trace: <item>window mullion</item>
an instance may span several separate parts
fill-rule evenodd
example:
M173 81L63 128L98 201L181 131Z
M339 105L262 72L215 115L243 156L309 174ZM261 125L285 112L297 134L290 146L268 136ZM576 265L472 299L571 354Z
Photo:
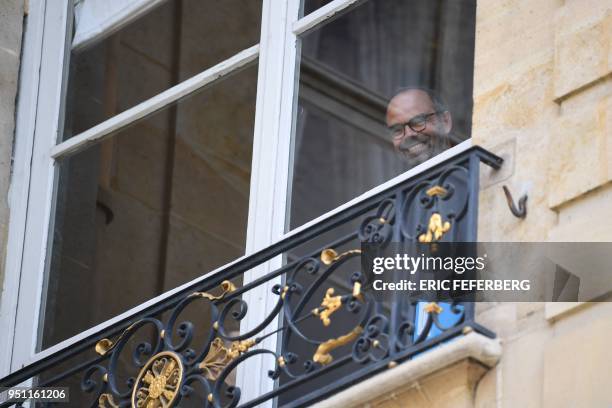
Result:
M298 20L300 0L264 0L263 4L258 83L250 199L246 251L248 255L277 241L284 234L288 168L293 102L295 91L295 76L296 38L291 29L292 23ZM246 401L272 390L272 381L266 377L271 366L270 356L258 355L247 360L238 367L237 381L242 393L242 400ZM244 294L242 299L249 305L249 311L241 323L241 332L245 332L261 323L264 314L271 311L279 297L271 295L272 286L281 282L279 277ZM280 256L244 274L245 284L281 266L283 260ZM260 346L265 349L276 350L276 336L269 336ZM278 328L279 321L275 320L259 336Z
M156 112L201 89L247 65L258 57L259 46L255 45L240 52L228 59L182 82L95 126L53 147L51 154L52 158L57 158L78 152L107 137L113 133L130 125L136 121Z

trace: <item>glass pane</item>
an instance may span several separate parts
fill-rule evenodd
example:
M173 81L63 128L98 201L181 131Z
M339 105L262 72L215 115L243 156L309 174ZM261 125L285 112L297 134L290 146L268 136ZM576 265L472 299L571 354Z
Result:
M473 65L475 20L475 0L460 1L398 0L372 0L363 3L301 37L301 46L298 107L293 138L293 155L289 228L294 228L338 206L468 138L471 130ZM303 4L309 7L320 2L313 0Z
M305 16L319 8L331 2L333 0L302 0L302 4L301 15Z
M141 102L259 42L261 13L261 1L225 0L221 2L212 0L174 0L166 2L111 36L84 50L72 52L68 87L65 125L63 141Z
M59 174L52 242L52 252L43 317L42 347L45 348L106 320L161 293L202 275L244 254L245 247L257 78L257 65L253 65L212 86L117 133L111 138L59 162Z

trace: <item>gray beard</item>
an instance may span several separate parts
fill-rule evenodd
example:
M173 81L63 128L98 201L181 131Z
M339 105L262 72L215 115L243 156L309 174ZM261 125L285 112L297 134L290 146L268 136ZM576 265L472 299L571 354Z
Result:
M407 150L401 150L399 153L409 168L414 167L430 159L451 147L450 140L447 135L442 136L428 136L427 149L417 154L412 154Z

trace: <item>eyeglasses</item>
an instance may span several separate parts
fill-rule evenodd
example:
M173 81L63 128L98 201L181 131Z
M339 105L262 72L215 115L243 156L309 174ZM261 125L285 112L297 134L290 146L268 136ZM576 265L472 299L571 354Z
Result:
M405 136L405 127L407 126L415 132L419 133L425 130L429 118L435 115L442 113L444 113L440 111L430 113L417 115L410 119L409 121L391 126L388 128L390 136L394 138L399 138Z

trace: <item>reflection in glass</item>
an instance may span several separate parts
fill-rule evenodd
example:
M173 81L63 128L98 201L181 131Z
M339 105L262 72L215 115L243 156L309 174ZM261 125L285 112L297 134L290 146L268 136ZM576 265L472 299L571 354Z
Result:
M66 118L63 141L149 98L259 42L261 13L261 1L225 0L221 2L210 0L173 0L164 2L158 7L109 37L85 49L73 52L71 56L67 96Z
M143 120L88 149L60 161L50 268L44 307L42 348L47 347L110 318L153 297L201 275L242 255L245 249L257 75L257 65L252 65L237 74Z
M293 148L289 229L297 227L422 162L432 155L469 138L471 127L475 1L423 0L372 0L360 4L330 22L302 36L299 82L299 94ZM427 117L427 128L419 133L412 130L395 147L388 126L407 122L417 115L435 113ZM390 118L388 104L392 97L404 88L422 88L427 90L416 107L407 105L404 99L395 104L396 115ZM433 143L432 132L436 129L444 130L446 125L451 125L443 143ZM315 8L316 0L305 0L305 10ZM427 148L427 154L419 154Z

